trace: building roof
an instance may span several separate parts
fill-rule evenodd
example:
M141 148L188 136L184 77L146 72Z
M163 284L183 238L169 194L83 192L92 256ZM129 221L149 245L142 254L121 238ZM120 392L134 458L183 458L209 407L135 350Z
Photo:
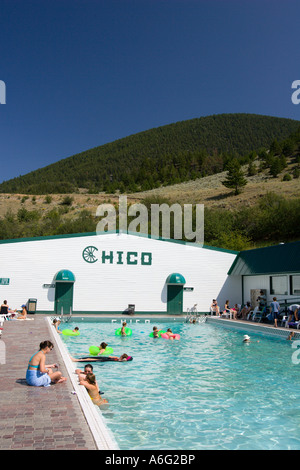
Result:
M179 244L184 246L188 246L221 252L238 255L238 251L231 250L212 246L204 245L193 242L188 242L180 240L174 239L170 239L159 237L152 237L148 234L127 231L117 230L113 231L95 232L78 233L55 235L44 236L36 237L31 237L12 239L8 239L0 240L0 245L15 243L33 242L40 241L73 238L85 237L96 236L94 237L115 234L123 235L122 234L149 239L163 241L161 242Z
M256 275L265 274L300 273L300 241L290 243L282 244L261 248L243 251L240 252L233 263L228 273L230 275Z

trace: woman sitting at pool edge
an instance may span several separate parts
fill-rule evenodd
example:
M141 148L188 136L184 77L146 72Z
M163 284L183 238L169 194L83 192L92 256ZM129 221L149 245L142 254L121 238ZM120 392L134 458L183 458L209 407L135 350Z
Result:
M49 341L45 341L40 343L40 350L31 357L29 361L26 376L26 381L28 385L35 386L42 386L46 387L50 385L51 382L58 383L65 382L67 379L63 377L60 371L53 372L53 368L57 367L57 364L45 365L46 354L53 350L53 344Z

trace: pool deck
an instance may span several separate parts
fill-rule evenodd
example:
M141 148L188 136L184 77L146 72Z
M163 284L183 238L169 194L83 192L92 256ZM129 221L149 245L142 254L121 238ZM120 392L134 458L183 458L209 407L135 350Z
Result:
M92 433L87 423L76 395L71 394L73 388L59 350L55 346L48 359L49 363L59 363L59 368L68 379L66 383L56 384L46 388L42 387L31 387L26 384L25 378L28 360L39 348L40 341L49 340L55 344L54 338L44 315L28 315L34 321L4 321L2 337L0 341L2 354L5 347L5 364L0 363L0 450L96 450L97 446Z
M50 324L45 315L27 315L34 321L4 321L3 326L3 333L0 342L0 420L1 424L0 433L0 450L98 450L99 446L83 408L78 389L76 394L72 394L76 385L64 360L59 345L60 338ZM56 344L48 359L48 363L60 363L59 368L68 379L66 383L52 385L48 388L27 386L25 379L26 371L29 358L39 349L39 343L48 339ZM284 328L276 328L258 323L228 320L208 316L206 321L216 323L220 326L227 326L266 332L287 337L291 330ZM134 321L143 318L134 316L130 317ZM293 330L298 338L300 330Z

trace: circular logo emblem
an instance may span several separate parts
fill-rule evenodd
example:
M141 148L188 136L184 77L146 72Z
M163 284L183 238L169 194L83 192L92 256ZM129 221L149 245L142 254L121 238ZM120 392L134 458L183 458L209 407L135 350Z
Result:
M95 256L95 252L99 250L94 246L88 246L83 250L82 255L84 260L89 263L93 263L97 261L99 259Z

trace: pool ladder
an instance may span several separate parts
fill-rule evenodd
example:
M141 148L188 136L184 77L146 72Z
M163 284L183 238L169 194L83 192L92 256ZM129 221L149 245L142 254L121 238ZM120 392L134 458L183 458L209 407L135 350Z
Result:
M197 308L197 304L193 304L195 305L191 308L188 308L187 310L187 314L185 320L186 323L194 323L194 322L198 323L202 323L206 321L206 320L205 316L198 313Z
M67 323L71 320L72 316L72 308L70 305L70 311L68 316L66 315L64 315L63 306L61 308L61 314L59 318L60 319L62 323Z

